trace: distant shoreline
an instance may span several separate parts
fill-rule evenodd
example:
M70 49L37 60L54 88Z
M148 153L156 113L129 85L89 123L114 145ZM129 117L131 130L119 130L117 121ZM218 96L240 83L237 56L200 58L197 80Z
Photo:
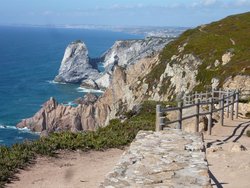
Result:
M92 30L109 31L118 32L122 32L131 34L142 35L146 37L153 37L151 36L160 37L176 37L180 35L183 32L188 29L190 29L190 27L175 26L122 26L102 25L88 25L82 24L84 25L78 24L74 25L74 24L54 25L43 25L23 24L0 24L0 27L16 27L35 28L39 28L60 29L75 29Z

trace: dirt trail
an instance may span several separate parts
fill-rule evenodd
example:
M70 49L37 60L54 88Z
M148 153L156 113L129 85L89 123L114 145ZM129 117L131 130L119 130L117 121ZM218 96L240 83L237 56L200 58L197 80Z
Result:
M210 174L212 181L213 187L217 187L219 188L223 187L228 188L250 188L250 138L246 136L246 131L250 129L250 119L243 119L233 120L225 119L225 125L221 127L218 123L213 127L211 136L206 135L204 136L207 148L207 159L209 164Z
M93 188L97 187L103 181L106 174L111 171L114 166L117 162L124 150L115 149L111 149L104 152L97 151L85 152L66 152L60 153L59 158L55 158L41 157L36 160L34 165L25 170L21 170L17 176L20 180L14 181L6 186L8 188Z

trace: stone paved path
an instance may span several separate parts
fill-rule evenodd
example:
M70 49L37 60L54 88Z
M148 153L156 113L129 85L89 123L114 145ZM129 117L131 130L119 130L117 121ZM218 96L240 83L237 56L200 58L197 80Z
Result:
M204 188L211 187L208 172L207 162L205 160L204 144L201 135L195 134L184 133L179 130L168 129L160 132L144 131L139 132L135 139L132 143L128 151L124 153L119 162L111 173L108 174L105 180L100 187L110 188L129 187L137 188L141 187L145 188L150 187L178 187L176 188L189 187L195 188L202 187Z

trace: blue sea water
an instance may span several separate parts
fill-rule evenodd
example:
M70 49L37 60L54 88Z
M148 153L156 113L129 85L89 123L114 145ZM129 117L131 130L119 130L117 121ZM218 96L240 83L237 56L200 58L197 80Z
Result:
M84 95L84 93L77 91L78 85L68 84L55 84L51 82L57 73L66 47L71 42L79 39L85 42L88 48L90 57L98 57L110 47L111 47L115 40L126 39L143 38L143 36L117 32L92 30L74 29L43 28L21 27L10 27L0 26L0 145L11 145L14 143L21 142L26 139L37 139L38 135L31 133L27 130L19 130L14 127L21 119L33 116L33 114L39 110L42 104L52 96L56 98L61 103L68 103L76 98Z

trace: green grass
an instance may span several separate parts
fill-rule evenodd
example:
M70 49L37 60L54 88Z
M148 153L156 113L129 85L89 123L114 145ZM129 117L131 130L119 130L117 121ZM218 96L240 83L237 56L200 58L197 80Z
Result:
M5 183L10 181L18 170L24 168L29 164L35 159L37 155L50 156L55 156L57 150L74 150L79 149L84 151L93 150L104 150L110 148L121 148L127 145L132 142L139 130L155 130L155 107L158 102L150 101L145 101L141 106L139 113L135 114L127 113L128 117L126 121L122 123L118 119L111 120L108 126L101 128L94 132L88 132L74 133L70 132L54 133L46 138L40 138L39 140L32 142L25 142L21 144L16 144L11 147L0 146L0 187L3 187Z
M179 63L171 60L171 56L176 55L182 57L186 54L193 54L203 62L198 69L197 81L201 82L194 90L200 91L204 90L204 86L211 85L211 79L215 77L220 80L220 87L226 78L240 74L245 75L250 75L250 37L250 12L247 13L231 16L216 22L209 24L204 27L199 27L185 31L180 37L166 45L165 47L160 55L160 63L153 69L147 77L146 82L150 85L154 85L159 82L159 78L164 71L167 64ZM222 55L229 51L232 52L234 55L229 63L223 66L221 64L217 67L214 66L215 59L221 61ZM169 86L169 83L166 79L165 84L167 85L162 87L161 93L164 93ZM180 53L178 49L182 45L187 44L184 49L184 51ZM211 69L205 69L210 65ZM235 42L234 46L231 40Z

